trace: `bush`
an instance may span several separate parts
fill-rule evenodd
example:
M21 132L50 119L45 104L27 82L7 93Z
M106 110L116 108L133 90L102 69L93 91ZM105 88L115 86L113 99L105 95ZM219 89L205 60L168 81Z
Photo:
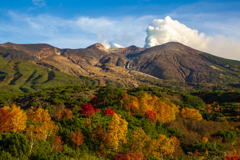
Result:
M218 137L219 136L223 138L223 142L231 142L232 143L236 141L237 139L237 135L235 131L230 131L228 130L224 132L220 130L221 131L219 131L213 136Z

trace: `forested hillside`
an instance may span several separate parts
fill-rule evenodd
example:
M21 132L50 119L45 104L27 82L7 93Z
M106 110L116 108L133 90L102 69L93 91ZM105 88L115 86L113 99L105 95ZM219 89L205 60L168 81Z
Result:
M239 127L240 107L239 100L240 92L196 92L192 95L154 87L143 87L127 89L122 89L111 87L79 86L62 86L45 89L40 91L22 94L1 92L0 106L0 159L28 159L32 160L41 159L45 160L50 159L104 159L115 160L146 159L150 160L165 159L238 159L240 151ZM222 101L222 97L228 97L229 101Z

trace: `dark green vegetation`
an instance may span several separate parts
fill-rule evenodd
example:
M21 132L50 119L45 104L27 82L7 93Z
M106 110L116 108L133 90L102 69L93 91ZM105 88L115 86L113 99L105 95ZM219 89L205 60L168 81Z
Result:
M238 122L240 96L240 92L196 92L192 95L185 93L176 92L171 90L154 87L142 87L127 89L122 89L111 87L81 86L63 86L44 89L40 91L22 94L10 93L1 93L1 106L16 104L28 112L32 105L35 109L41 107L49 112L53 119L57 108L68 108L73 111L73 118L61 121L55 120L55 124L59 125L59 129L56 134L63 140L62 151L52 153L53 137L48 137L47 141L41 140L34 145L30 154L29 150L30 146L23 133L6 133L0 134L0 159L66 159L112 159L116 158L115 152L108 148L100 148L101 140L93 140L92 136L97 126L101 126L105 131L111 119L110 115L104 116L101 114L106 109L110 108L123 117L128 123L128 127L127 138L129 139L128 143L124 144L119 152L120 155L127 154L131 143L131 137L136 129L140 128L153 139L157 139L160 133L169 137L175 136L181 141L180 146L176 148L172 156L176 159L190 159L194 158L215 159L224 159L227 155L231 157L236 155L240 145L240 129L240 122ZM122 95L127 94L137 97L145 92L153 96L169 98L176 105L180 106L180 110L184 107L199 109L204 119L199 121L181 117L180 113L174 121L163 123L158 120L155 124L138 114L129 115L121 105L120 101ZM100 109L101 113L96 113L96 115L89 118L80 113L82 103L92 103L95 109ZM69 138L71 135L71 131L78 132L76 131L81 130L84 137L84 143L80 146L76 148ZM149 160L158 159L155 157L149 157ZM170 159L170 156L164 156L164 159ZM210 113L205 109L211 109ZM93 99L94 95L98 99ZM86 123L90 120L90 124Z
M44 68L34 64L34 63L27 61L19 60L15 59L9 62L4 58L0 56L0 90L7 92L11 91L12 92L30 92L39 90L55 86L68 85L80 85L78 84L87 85L97 85L98 81L92 79L84 76L80 77L70 76L60 72L53 71L47 68Z

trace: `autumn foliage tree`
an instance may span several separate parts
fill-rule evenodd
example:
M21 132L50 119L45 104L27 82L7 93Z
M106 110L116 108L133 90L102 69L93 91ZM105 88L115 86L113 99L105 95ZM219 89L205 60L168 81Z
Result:
M81 106L81 113L87 115L88 118L93 117L91 116L95 115L95 111L93 107L90 103L86 104L88 103L83 103Z
M2 108L0 108L0 134L6 132L10 131L11 129L11 118L12 116L9 110L6 110Z
M11 106L13 107L5 106L4 106L3 110L4 109L10 112L11 114L11 120L9 124L9 130L15 132L15 133L20 132L25 130L26 126L27 117L26 112L19 107L20 106L13 105Z
M79 147L79 146L83 144L84 140L84 136L81 132L81 130L78 130L75 134L72 130L71 133L71 140L75 146Z
M115 112L115 110L113 110L109 107L108 109L105 109L104 115L108 115L108 114L112 116Z
M153 122L155 122L155 118L156 120L160 120L163 122L168 122L176 119L176 116L179 112L179 107L172 103L171 102L168 98L164 98L160 97L152 96L146 93L143 93L142 95L137 98L138 97L130 97L132 96L125 94L127 95L122 96L121 103L121 104L125 109L127 111L130 113L137 113L141 115L145 115L145 117Z
M144 117L145 115L145 119L147 119L154 123L156 123L156 117L154 112L149 110L146 111Z
M147 145L151 140L150 136L146 134L143 130L144 129L138 128L137 129L137 130L133 132L133 135L131 137L130 141L131 141L130 145L130 149L132 153L141 154L146 150L147 146Z
M63 150L62 145L62 144L65 142L61 141L61 136L59 136L55 135L53 141L53 146L52 151L55 152L59 152Z
M30 121L35 122L39 122L38 125L33 126L35 127L36 136L38 136L38 139L41 139L46 140L49 135L54 134L55 134L58 129L58 126L54 124L54 123L51 119L50 115L49 115L48 111L41 108L38 108L35 112L32 108L32 110L30 110L29 115L28 117Z
M202 119L202 116L199 112L199 110L193 109L192 109L185 107L184 109L183 107L180 113L182 117L191 119L200 120Z
M138 154L129 152L126 154L120 154L116 153L114 158L112 159L115 160L143 160L144 158L142 154L140 153L138 153Z
M62 111L58 111L55 116L55 120L59 120L70 119L73 117L73 112L68 108L66 108Z
M26 134L25 136L28 140L30 143L30 148L31 146L30 151L31 152L33 146L38 140L42 138L40 128L38 126L30 125L26 130Z
M158 139L154 139L150 141L149 145L148 156L154 156L160 159L164 159L162 158L166 155L172 155L175 150L175 148L179 146L180 145L180 141L175 137L171 137L169 138L166 136L162 134L159 134L159 138Z
M108 146L111 147L117 152L118 150L119 145L127 142L127 138L126 137L128 129L128 122L120 117L122 116L116 113L114 114L113 114L112 118L108 126L108 131L109 141L110 139Z

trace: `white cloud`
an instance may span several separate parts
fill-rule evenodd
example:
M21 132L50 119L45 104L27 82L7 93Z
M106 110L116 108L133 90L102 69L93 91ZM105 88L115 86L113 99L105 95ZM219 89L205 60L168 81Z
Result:
M236 59L240 60L240 39L231 37L224 36L220 34L216 34L211 36L207 36L203 33L199 33L197 29L192 29L181 23L176 20L172 20L168 15L165 19L157 19L153 20L151 24L147 28L146 33L147 31L147 36L145 42L145 47L151 47L157 45L163 44L172 41L176 41L196 49L203 51L222 57L232 59ZM229 30L231 28L234 29L230 32L236 32L236 35L238 29L228 24L227 25L215 24L215 29L217 25L221 28ZM214 23L210 24L209 22L208 26L212 26Z
M162 16L145 16L139 17L129 16L108 18L110 17L99 17L95 18L84 16L68 18L64 18L47 14L42 14L35 16L27 14L22 14L14 12L8 12L5 19L8 20L1 19L0 24L0 43L10 42L17 43L48 43L57 47L64 48L84 48L98 42L99 43L106 39L110 42L110 46L114 43L119 44L126 47L132 45L143 47L145 43L144 41L146 37L146 27L151 23L148 32L147 44L161 44L170 41L179 41L194 48L202 50L207 52L213 54L227 58L236 59L240 60L239 48L240 44L240 19L232 13L227 15L215 14L185 14L173 13L168 15L179 21L170 19L170 17L160 20L152 20L158 17L164 17Z
M212 54L222 57L231 59L240 60L240 40L232 37L226 37L222 35L216 35L211 43L209 43L208 47L205 51Z
M80 48L84 48L94 43L101 43L103 39L107 39L112 42L126 46L135 45L143 47L146 34L144 31L146 27L146 24L150 23L153 18L152 16L136 17L125 17L117 18L113 19L105 17L93 18L83 16L79 17L66 19L59 17L44 14L36 16L32 16L27 14L20 14L13 12L9 12L8 17L9 21L6 23L0 23L1 29L3 30L7 30L9 35L15 35L6 37L6 41L11 41L14 43L41 43L54 42L53 44L61 48L66 47ZM73 43L73 41L69 41L70 39L75 40L82 43ZM15 37L17 35L20 37L25 37L20 39ZM9 25L15 28L14 29L10 29ZM60 39L55 42L53 40Z
M46 5L46 4L45 0L32 0L33 5L35 5L39 7L47 6Z
M115 48L124 48L124 46L111 42L109 43L107 39L105 39L101 44L106 48L104 49L109 49L110 47Z
M208 43L210 42L212 38L210 37L206 37L204 33L198 33L198 31L189 28L183 24L175 20L173 20L168 16L164 18L166 19L157 19L153 20L151 24L148 27L146 31L147 31L147 36L145 42L146 42L145 46L146 48L165 43L172 41L176 41L192 47L197 49L201 49L201 50L206 48Z

